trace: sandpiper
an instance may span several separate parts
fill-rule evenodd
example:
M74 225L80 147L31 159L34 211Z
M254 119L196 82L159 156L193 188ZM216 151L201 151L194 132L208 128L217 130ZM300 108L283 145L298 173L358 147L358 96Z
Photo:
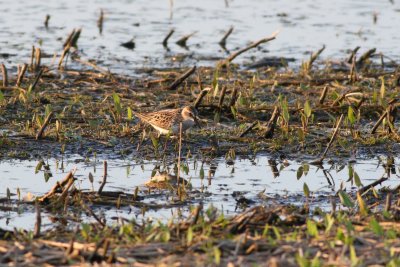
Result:
M191 106L186 106L183 108L162 110L154 112L142 114L141 113L133 112L135 116L139 118L143 121L149 124L158 131L160 135L163 134L165 135L170 133L175 134L179 134L180 128L180 124L182 124L182 132L183 132L195 125L198 124L197 117L198 114L196 109Z

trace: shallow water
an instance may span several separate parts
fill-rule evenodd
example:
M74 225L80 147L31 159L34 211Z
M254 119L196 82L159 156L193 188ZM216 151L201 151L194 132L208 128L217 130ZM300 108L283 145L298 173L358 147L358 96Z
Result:
M349 191L355 190L356 186L349 180L349 165L358 174L364 186L378 179L385 173L385 169L378 159L360 160L354 163L338 163L323 166L328 173L329 182L322 170L315 166L309 165L308 173L297 179L297 172L300 166L306 166L305 163L294 161L275 161L267 156L258 156L255 160L243 159L236 159L233 163L228 163L223 159L217 159L203 165L205 177L201 179L200 171L202 162L188 161L189 171L186 175L182 170L182 176L192 184L192 188L189 193L191 206L202 202L206 208L211 204L229 214L241 211L236 200L242 195L255 204L291 203L296 202L300 204L305 200L303 192L304 182L308 185L312 196L311 201L320 206L330 207L328 195L333 195L342 184ZM52 177L45 183L44 171L34 172L38 161L22 161L14 160L0 162L0 184L1 192L0 197L6 197L7 187L12 194L11 199L15 201L18 197L16 194L18 187L22 198L29 193L39 196L47 192L57 181L62 179L70 169L77 168L75 185L82 190L93 190L88 178L90 172L94 177L94 190L98 190L103 174L103 160L92 158L86 159L77 156L64 159L47 159ZM132 194L137 186L141 188L151 176L155 166L161 163L153 161L137 162L132 158L122 160L108 160L108 177L104 191L121 191ZM171 219L171 214L184 216L188 214L189 205L185 205L179 208L164 208L146 211L144 218L140 208L130 207L125 207L118 210L113 207L101 208L101 212L109 221L119 217L130 219L152 218L166 220ZM34 225L34 212L31 208L22 212L0 212L0 228L22 227L30 230ZM168 190L152 190L153 196L146 198L143 202L155 204L167 204L174 194ZM397 186L399 182L395 174L382 185L392 187ZM50 214L44 216L43 225L51 225ZM145 196L145 189L139 195ZM209 176L210 170L216 171ZM167 167L173 170L173 164ZM0 205L7 206L6 202Z
M140 67L185 67L193 64L204 65L215 64L215 58L226 57L227 53L217 44L230 26L234 26L234 32L227 40L227 49L233 51L261 38L268 36L276 30L281 30L277 39L236 59L238 63L248 62L266 57L277 56L296 58L298 65L309 57L306 53L319 49L323 44L327 45L322 58L345 58L348 50L361 45L361 53L376 46L377 51L395 59L399 59L399 37L397 27L399 19L400 3L387 1L357 0L349 1L343 0L335 1L313 0L291 1L269 1L255 0L215 1L211 0L199 1L192 0L182 1L164 0L154 1L134 0L118 1L79 1L75 0L49 1L31 0L33 1L0 1L0 22L2 26L0 33L0 54L8 53L12 56L2 59L10 66L16 67L18 63L29 62L32 44L41 48L48 57L42 60L46 63L51 62L53 53L61 53L64 40L72 29L82 27L82 33L78 43L83 58L97 60L100 66L105 66L114 72L120 72L131 75ZM187 43L187 48L180 47L174 43L184 35L197 32ZM172 27L176 30L170 40L169 50L165 49L161 42ZM103 33L100 34L96 24L101 8L105 13ZM119 45L134 37L136 46L132 51ZM46 14L51 15L48 30L43 26ZM374 13L378 20L374 23Z

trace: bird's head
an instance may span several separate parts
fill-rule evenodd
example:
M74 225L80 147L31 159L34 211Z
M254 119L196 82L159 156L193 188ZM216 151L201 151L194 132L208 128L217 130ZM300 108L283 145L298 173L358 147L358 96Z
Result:
M198 123L198 113L196 109L192 106L187 106L182 109L182 116L184 120L192 120L196 125L200 125Z

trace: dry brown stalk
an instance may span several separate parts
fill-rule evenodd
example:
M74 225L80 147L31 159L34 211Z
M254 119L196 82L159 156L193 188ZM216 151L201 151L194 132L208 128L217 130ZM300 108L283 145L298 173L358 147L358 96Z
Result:
M323 90L319 99L319 104L321 105L323 104L328 91L328 86L325 86Z
M362 55L356 63L358 67L361 67L376 51L376 48L373 48L369 50Z
M255 121L242 132L239 136L239 137L243 137L248 133L258 124L258 120Z
M36 237L36 238L40 236L41 224L41 213L39 201L36 201L35 203L36 219L34 230L34 237Z
M69 52L72 46L73 47L77 47L77 42L79 38L81 33L81 29L75 30L74 28L67 38L63 45L64 49L59 61L59 62L58 66L60 70L63 61L65 57Z
M103 164L103 179L101 184L98 190L98 194L100 195L101 194L104 187L107 181L107 161L104 161Z
M363 187L358 190L359 193L362 194L371 188L376 186L379 185L390 178L386 177L381 177L381 178Z
M47 29L49 25L50 16L48 13L45 18L44 25L46 29Z
M370 133L373 134L375 133L377 129L383 121L387 116L388 112L388 110L385 110L378 120L375 124L373 128L372 128Z
M388 212L391 210L392 194L392 192L388 192L387 197L386 195L385 207L385 211Z
M229 107L233 107L235 104L237 100L237 93L238 89L237 86L235 86L231 94L231 98L230 100Z
M192 33L184 36L175 43L179 45L179 46L186 47L187 45L186 43L188 39L194 35L195 34L197 33L195 32Z
M36 48L35 51L35 60L34 69L36 70L40 68L41 62L41 50L40 48Z
M237 57L243 53L246 52L251 49L255 48L261 44L271 41L275 39L279 32L280 31L275 31L271 36L261 39L255 42L244 48L239 50L236 52L232 54L226 59L221 62L220 61L220 66L225 66L229 64L231 62Z
M350 64L353 62L353 58L356 54L360 48L360 46L357 46L357 47L353 49L350 55L346 61L349 65Z
M356 64L357 66L356 61L356 55L354 55L352 59L352 64L350 70L350 82L354 83L355 82L358 80L357 69Z
M55 112L50 112L43 123L43 124L37 134L35 138L37 140L41 139L43 134L51 119L54 113Z
M179 130L179 145L178 149L179 149L178 153L178 157L177 176L177 186L178 192L179 194L180 182L180 170L181 158L182 140L182 123L180 123Z
M226 45L226 41L229 36L230 36L234 29L233 26L231 26L228 31L224 34L223 38L219 41L219 45L223 47L227 46Z
M169 38L172 36L175 31L174 29L171 29L164 39L163 40L162 44L163 44L164 47L167 47Z
M35 51L35 46L32 46L31 55L30 65L30 69L33 70L34 65Z
M104 14L103 9L100 9L100 14L99 18L97 22L97 25L99 29L99 33L102 34L103 28Z
M226 92L227 86L223 86L221 91L219 100L218 104L218 108L220 112L221 111L224 99Z
M8 87L8 81L7 70L4 64L1 64L1 68L3 79L3 87Z
M19 72L18 73L17 81L16 82L16 86L19 87L23 80L24 76L26 72L27 66L28 65L24 63L21 68Z
M211 89L212 88L208 87L204 89L203 89L197 97L195 103L194 102L194 107L197 109L199 106L202 100L207 93L211 91Z
M336 137L341 124L341 122L343 118L343 114L342 113L337 123L336 128L335 128L332 136L325 150L320 158L316 160L310 162L310 164L319 165L321 165L326 156L327 153L332 144Z
M264 137L268 139L272 138L274 133L274 130L276 126L276 122L280 112L279 111L278 107L275 107L271 117L267 125L267 128L264 134Z
M185 80L192 74L195 72L196 68L196 66L194 66L191 68L175 80L171 85L166 88L169 90L173 90L175 89Z
M40 202L44 202L45 201L54 195L59 188L63 188L69 181L70 179L74 179L73 176L76 170L76 167L75 169L69 172L61 182L57 182L51 189L49 192L40 198L39 199Z
M73 184L74 183L74 179L69 179L60 196L58 200L60 204L64 202L68 194L69 190Z
M321 49L320 49L316 52L311 55L309 60L306 64L306 69L305 69L307 73L310 72L311 69L313 64L315 61L319 56L325 49L326 48L324 44Z
M34 90L36 86L44 71L44 69L40 69L40 70L37 74L34 81L31 86L30 89L32 91Z

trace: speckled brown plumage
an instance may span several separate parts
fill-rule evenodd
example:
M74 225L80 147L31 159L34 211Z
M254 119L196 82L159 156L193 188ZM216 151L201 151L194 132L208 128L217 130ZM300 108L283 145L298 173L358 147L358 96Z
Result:
M188 106L183 108L163 110L144 114L135 112L133 113L144 122L148 123L160 132L160 134L166 134L170 132L174 134L179 133L179 127L182 122L182 132L193 126L196 122L197 111L192 107Z

